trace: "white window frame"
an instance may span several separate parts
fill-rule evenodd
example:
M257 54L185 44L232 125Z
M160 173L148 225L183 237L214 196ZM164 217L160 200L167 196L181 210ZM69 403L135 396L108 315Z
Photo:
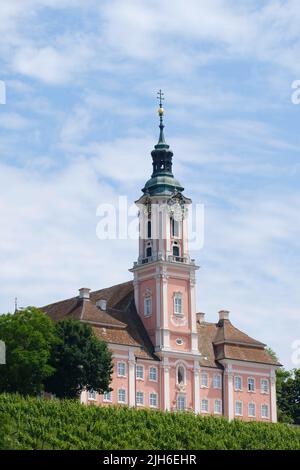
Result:
M203 398L201 401L201 412L204 413L209 413L209 402L207 398ZM205 402L207 405L208 406L204 408L203 405Z
M267 404L262 404L261 407L261 418L264 419L269 419L270 417L270 412L269 405ZM268 410L267 411L267 415L264 415L263 410L264 409Z
M173 297L173 305L174 315L179 317L183 317L184 316L183 309L183 294L180 292L174 292ZM180 300L180 310L179 312L177 300Z
M143 381L144 379L144 365L140 364L137 364L136 367L136 379L139 380ZM142 372L141 376L139 375L138 370L141 370Z
M112 402L112 393L111 391L109 392L104 392L103 397L103 402Z
M250 393L255 393L256 389L256 382L254 377L248 377L247 380L247 391ZM253 390L250 390L249 388L250 380L252 384L252 380L253 382L253 388L254 386Z
M118 402L118 403L123 404L127 403L126 402L126 390L123 388L119 388L118 391L118 396L117 394ZM120 399L120 392L124 392L124 401Z
M126 362L122 361L118 361L117 364L117 377L126 377ZM122 373L120 373L119 368L122 366L120 365L124 365L124 374Z
M144 298L144 317L148 318L152 316L152 295L150 294L146 294Z
M178 411L182 411L186 410L186 396L182 394L178 394L176 400L177 409ZM179 406L180 399L181 400L185 401L184 402L184 407Z
M158 368L155 366L150 366L149 369L149 381L156 382L158 381ZM155 378L154 380L151 376L151 369L154 370L155 370Z
M150 408L158 408L158 394L155 392L150 392L149 395L149 404ZM153 400L155 396L155 404L153 404Z
M250 417L255 418L256 416L256 404L253 402L249 403L248 404L248 417ZM252 415L250 412L250 407L254 407L254 412Z
M262 394L269 394L270 388L269 384L269 380L265 378L262 378L260 381L260 389ZM262 384L266 384L267 386L268 387L264 387L264 385Z
M141 391L137 391L136 394L136 405L139 406L144 406L144 392ZM139 399L138 397L139 395ZM140 399L141 397L141 401Z
M88 390L88 400L92 401L96 401L97 393L96 391L92 390Z
M242 391L243 389L243 380L242 376L236 375L234 378L234 387L235 391ZM240 380L240 388L238 388L236 384L236 380Z
M183 345L184 342L183 342L182 338L176 338L176 345L180 346Z
M216 389L222 389L222 378L221 374L215 374L213 377L213 388ZM217 380L218 383L216 383L216 378Z
M214 414L222 414L222 400L220 399L215 399L214 402ZM220 407L220 410L219 411L217 410L216 409L216 403L219 403Z
M207 372L201 372L200 376L201 382L201 388L208 388L209 381L208 374ZM206 377L206 384L203 383L203 377Z
M243 416L243 402L240 400L236 400L235 403L235 416ZM240 405L241 411L242 412L237 412L237 405Z

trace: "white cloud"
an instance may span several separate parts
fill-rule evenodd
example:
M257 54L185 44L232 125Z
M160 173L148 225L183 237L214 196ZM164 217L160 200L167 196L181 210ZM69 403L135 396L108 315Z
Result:
M203 251L194 254L200 262L198 306L214 321L218 309L228 307L232 312L232 321L249 333L273 346L285 362L289 361L289 346L298 330L296 324L299 314L299 192L294 180L299 176L297 126L293 137L286 122L292 123L291 114L297 119L296 108L286 110L290 85L290 77L299 72L300 26L298 1L242 2L215 0L209 2L187 1L143 1L11 0L0 5L0 22L2 70L8 80L9 108L1 108L0 126L10 131L0 139L1 222L0 253L1 311L12 307L15 294L22 304L41 304L76 294L77 288L84 284L94 289L132 278L127 271L137 254L136 242L100 242L96 237L96 208L99 202L115 201L118 194L127 194L131 201L138 197L140 189L151 173L151 150L155 142L157 129L149 129L149 115L156 106L147 102L153 91L161 87L167 90L166 134L173 150L175 174L186 188L186 194L206 204L206 241ZM3 164L13 155L11 166Z
M0 118L0 129L3 128L3 129L12 130L21 130L26 128L30 126L31 123L29 119L26 118L19 114L12 112L8 112L6 113L1 113Z

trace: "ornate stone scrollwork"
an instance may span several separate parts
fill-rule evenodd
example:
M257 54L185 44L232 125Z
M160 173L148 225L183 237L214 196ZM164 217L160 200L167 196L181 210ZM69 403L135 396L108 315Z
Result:
M186 215L186 210L185 203L183 195L179 192L175 192L168 201L168 211L171 217L173 217L177 222L182 221L183 219Z

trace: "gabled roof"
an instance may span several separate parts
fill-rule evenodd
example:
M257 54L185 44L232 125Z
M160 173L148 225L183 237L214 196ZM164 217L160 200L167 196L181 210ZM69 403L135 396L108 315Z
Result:
M42 307L41 309L55 321L59 321L66 318L72 318L90 323L97 337L112 344L133 346L137 348L136 357L155 360L159 360L155 354L153 345L135 307L133 282L129 281L96 291L90 293L90 300L81 299L77 296ZM252 362L273 365L279 365L267 352L264 344L250 337L232 325L230 321L226 319L217 323L197 322L199 352L203 355L200 360L200 366L222 368L220 360L227 359ZM105 311L98 308L96 302L102 299L107 300L107 307Z

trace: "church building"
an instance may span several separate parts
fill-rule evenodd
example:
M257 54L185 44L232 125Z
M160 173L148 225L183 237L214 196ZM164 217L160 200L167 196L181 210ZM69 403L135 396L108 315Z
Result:
M188 242L188 212L192 201L183 194L184 189L173 174L172 165L173 153L165 140L163 118L164 112L160 98L159 116L160 120L160 131L158 143L151 152L153 169L151 177L144 186L141 197L136 202L139 208L139 231L138 256L131 269L133 280L96 291L81 287L77 296L42 307L43 311L55 321L67 318L73 318L90 324L97 337L107 343L113 354L114 370L111 385L112 391L103 395L86 391L81 394L81 402L87 404L93 403L102 406L117 405L175 411L188 410L204 415L226 416L230 420L235 418L271 422L277 422L275 373L278 363L268 354L265 344L250 337L232 324L228 311L221 309L215 323L207 322L203 313L196 313L195 273L199 267L190 256Z

